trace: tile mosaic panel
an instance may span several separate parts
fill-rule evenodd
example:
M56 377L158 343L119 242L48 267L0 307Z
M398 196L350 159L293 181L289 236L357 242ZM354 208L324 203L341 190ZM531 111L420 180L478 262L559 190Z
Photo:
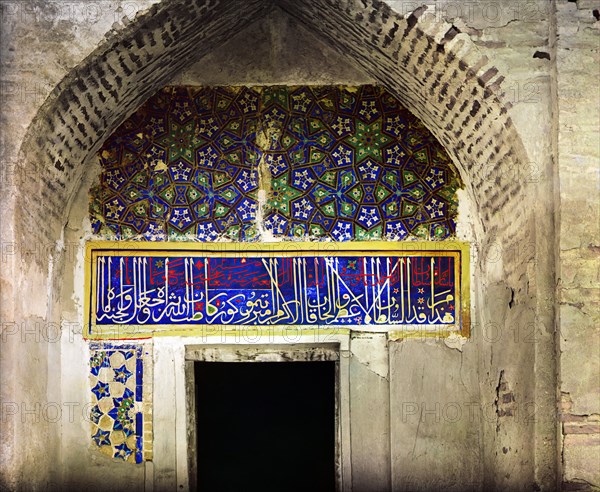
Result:
M464 296L468 267L468 249L456 243L453 250L435 251L429 249L400 251L390 243L373 242L378 246L372 250L311 251L304 249L282 251L274 244L238 252L234 243L228 251L213 243L206 251L173 248L173 243L154 243L154 247L134 248L139 243L121 243L118 250L103 249L103 244L90 244L90 302L86 306L91 338L124 334L128 336L146 337L155 333L200 334L203 328L214 326L241 328L245 326L293 326L303 330L318 328L367 327L386 330L462 332L463 315L467 310ZM380 248L382 244L391 245L388 252ZM367 243L352 243L360 247ZM425 243L406 243L419 246Z
M170 87L162 90L145 104L106 141L99 153L102 170L100 185L92 190L91 217L93 231L111 237L121 238L138 237L149 239L184 237L199 240L213 240L221 236L242 240L253 239L255 235L258 148L255 144L260 93L250 88L233 88L197 89L182 87Z
M90 209L93 232L115 238L178 239L209 241L224 237L236 240L255 240L263 226L276 236L325 238L337 241L383 238L398 240L412 237L442 239L454 235L457 210L456 189L461 186L457 173L443 148L423 125L388 92L377 86L343 87L334 86L274 87L167 87L149 100L106 141L99 154L102 167L101 184L93 189ZM268 202L259 208L258 187L265 190Z
M145 458L144 440L144 414L142 405L144 400L143 375L144 346L140 345L116 345L108 343L91 342L90 347L90 381L92 404L90 415L92 426L92 441L105 454L117 460L133 463L141 463Z

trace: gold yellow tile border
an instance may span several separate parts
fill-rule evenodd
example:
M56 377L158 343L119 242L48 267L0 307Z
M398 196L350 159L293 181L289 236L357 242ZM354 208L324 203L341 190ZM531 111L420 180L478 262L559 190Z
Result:
M89 241L85 247L84 276L84 331L86 339L143 339L158 336L194 336L213 340L218 336L231 341L231 336L246 339L259 339L264 336L286 338L291 334L297 333L305 337L315 337L315 341L323 341L328 338L347 335L352 331L386 331L390 339L425 337L444 338L452 334L470 337L470 243L459 241L401 241L306 242L292 241L260 243L256 242L240 243L221 242L145 241ZM185 253L210 257L263 257L288 256L351 256L361 252L371 256L395 254L410 256L440 256L450 255L455 257L455 279L459 280L460 306L459 330L449 330L446 325L424 325L399 328L395 325L327 327L321 326L306 328L294 325L290 326L200 325L193 329L175 328L171 325L153 325L151 330L141 330L139 325L115 325L111 332L110 325L104 325L103 332L97 333L95 325L91 324L95 281L95 259L99 254L104 255L122 256L143 254L147 256L178 256Z

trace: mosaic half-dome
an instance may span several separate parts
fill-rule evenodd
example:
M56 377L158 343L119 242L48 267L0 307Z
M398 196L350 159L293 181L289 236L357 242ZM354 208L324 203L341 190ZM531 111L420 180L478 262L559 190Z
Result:
M99 153L102 169L100 184L91 190L90 216L94 233L116 238L177 239L208 241L226 238L233 240L258 240L263 229L275 236L323 238L337 241L384 238L398 240L416 237L423 239L443 239L454 235L457 210L456 190L460 185L459 177L446 152L426 128L385 89L375 86L345 87L338 86L272 87L166 87L153 96L106 140ZM264 199L259 204L259 190L264 190Z

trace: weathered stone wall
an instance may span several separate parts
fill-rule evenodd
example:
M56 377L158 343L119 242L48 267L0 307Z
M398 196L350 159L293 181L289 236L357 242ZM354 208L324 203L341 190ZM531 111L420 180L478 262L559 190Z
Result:
M600 281L598 273L598 262L600 255L600 216L599 193L600 145L598 133L600 126L600 89L598 83L600 59L600 2L581 2L573 3L562 2L557 5L557 39L556 50L558 131L557 154L560 199L559 226L557 237L559 248L559 265L557 273L558 297L560 372L562 451L561 455L564 486L571 490L585 489L592 485L600 487L600 350Z
M122 29L121 19L128 16L132 21L137 10L144 10L154 2L142 0L121 5L110 2L1 2L0 37L0 189L1 197L0 230L2 253L0 275L2 336L0 351L0 398L2 402L0 421L1 484L11 490L20 488L27 490L58 488L60 481L60 431L62 424L76 418L81 421L82 409L71 406L61 398L61 386L71 384L72 378L61 379L61 317L60 296L62 255L69 255L62 242L63 215L44 206L48 204L45 198L60 186L57 179L42 176L41 169L46 166L51 169L45 155L39 159L27 160L19 158L19 152L27 129L51 92L111 31L112 26ZM41 207L35 217L16 203L20 196ZM44 238L39 235L39 225L44 223L55 229L55 234ZM51 147L56 134L47 137ZM21 232L15 231L18 222ZM83 382L80 374L77 385ZM64 201L60 208L67 209Z
M375 81L384 85L426 124L453 157L467 186L467 225L476 257L473 270L472 337L461 353L438 342L411 340L389 342L389 373L376 373L354 360L352 378L376 385L381 402L389 398L389 421L378 419L383 441L375 454L355 466L375 470L388 438L390 453L379 476L381 488L457 488L469 483L473 489L553 489L558 481L557 464L564 463L564 481L598 483L593 461L597 450L597 368L592 362L597 354L597 276L597 188L597 88L593 84L598 58L597 4L559 3L557 13L547 2L426 2L327 0L308 2L225 1L107 2L1 2L2 94L0 156L2 160L2 353L2 474L9 489L42 489L60 482L92 480L96 487L108 471L122 481L143 486L143 470L120 468L80 449L86 446L85 421L69 422L69 402L83 403L87 381L80 372L87 365L76 296L83 279L72 274L78 258L86 193L95 172L91 158L106 137L151 94L166 83L231 83L233 74L244 72L238 83L322 83ZM560 430L556 419L555 284L559 278L561 387L567 407ZM224 43L248 26L251 40L245 55L239 40L228 47ZM48 402L60 402L63 418L55 422L41 411ZM320 41L305 50L299 32L309 32ZM274 2L287 14L272 13L271 22L251 25L273 10ZM358 413L370 414L369 402L356 401ZM562 429L566 435L562 456L555 445ZM334 49L347 63L329 64ZM463 418L456 422L450 412L459 403ZM295 59L283 51L288 48L300 54ZM59 338L51 329L62 322Z

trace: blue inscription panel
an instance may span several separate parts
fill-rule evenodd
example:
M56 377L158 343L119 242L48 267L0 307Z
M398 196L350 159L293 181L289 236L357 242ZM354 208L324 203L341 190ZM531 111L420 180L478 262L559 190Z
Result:
M90 321L91 326L118 325L193 327L197 325L226 325L381 326L457 325L460 309L460 252L384 256L380 255L360 256L359 252L332 256L273 256L258 257L193 255L186 253L175 255L154 252L150 254L129 252L125 254L96 252L93 258Z

